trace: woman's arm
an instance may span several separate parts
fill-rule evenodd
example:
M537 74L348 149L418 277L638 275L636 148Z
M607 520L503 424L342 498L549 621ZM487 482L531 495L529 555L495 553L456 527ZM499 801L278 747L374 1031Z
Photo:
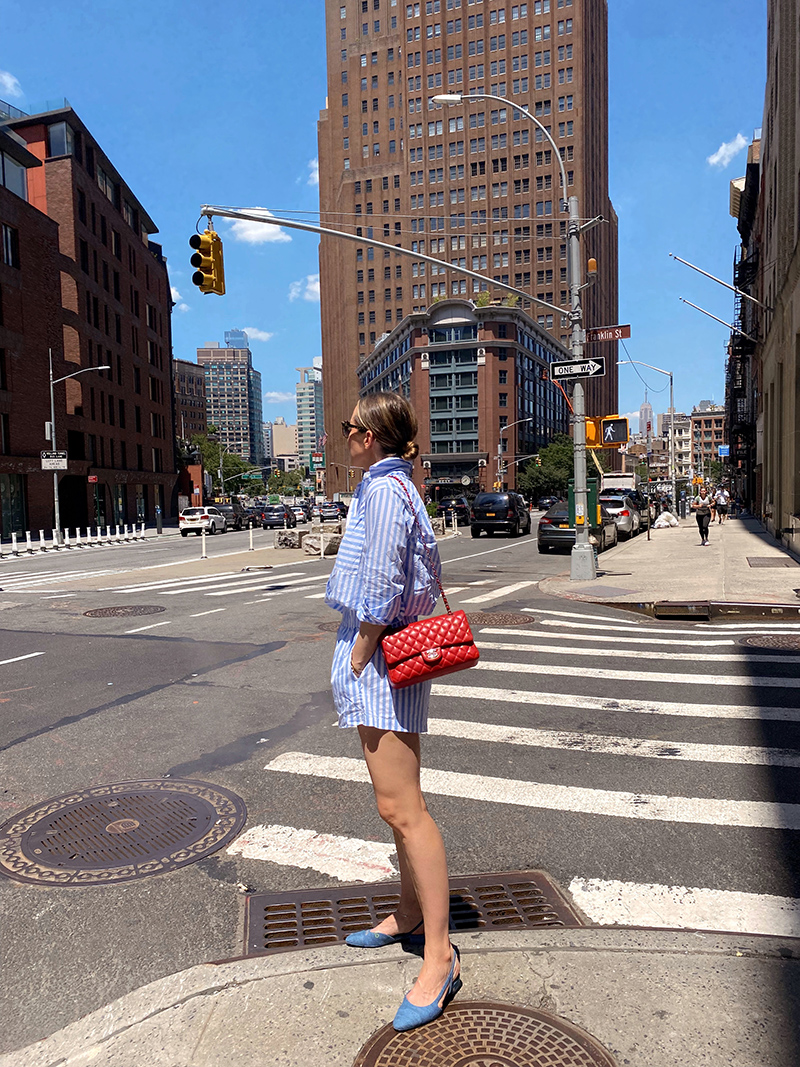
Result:
M377 649L380 639L386 630L386 626L373 624L361 621L359 632L356 637L351 657L351 667L355 675L359 676Z

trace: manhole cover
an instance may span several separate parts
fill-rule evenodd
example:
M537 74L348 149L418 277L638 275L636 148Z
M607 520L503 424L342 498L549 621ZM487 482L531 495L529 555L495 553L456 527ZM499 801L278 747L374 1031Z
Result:
M743 645L759 648L794 651L800 650L800 636L774 634L776 635L758 635L746 637L740 640Z
M163 612L167 609L163 606L143 605L136 605L134 606L122 606L99 608L90 610L83 613L85 617L97 618L142 616L151 615Z
M217 851L239 833L246 820L246 807L240 797L218 786L196 780L139 780L101 786L48 800L23 811L0 827L0 874L27 883L78 886L127 881L176 869Z
M471 626L520 626L529 625L535 621L534 617L529 614L522 614L494 611L492 612L480 612L468 613L468 620Z
M779 568L794 567L798 566L798 562L790 557L786 556L780 556L776 557L773 556L769 557L747 557L747 562L751 568Z
M498 1067L617 1067L614 1058L593 1036L568 1021L545 1012L502 1003L479 1001L467 1002L454 1000L440 1017L424 1027L405 1033L396 1033L390 1023L375 1033L356 1057L352 1067Z
M348 887L278 893L252 893L246 897L245 954L275 953L342 942L349 933L373 927L394 910L399 902L399 883L384 882ZM450 878L450 925L455 935L478 930L512 930L559 926L580 927L583 923L557 885L544 871L532 870Z
M328 621L325 621L318 624L318 629L325 632L337 632L340 626L340 620L332 620Z

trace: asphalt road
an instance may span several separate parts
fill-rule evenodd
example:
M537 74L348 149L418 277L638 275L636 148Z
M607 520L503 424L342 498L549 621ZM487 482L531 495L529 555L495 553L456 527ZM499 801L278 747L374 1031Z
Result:
M290 562L266 574L244 574L226 553L247 547L246 531L208 541L218 566L200 579L184 561L197 559L199 544L194 537L3 562L0 573L0 819L48 798L106 783L163 777L200 779L233 790L247 803L247 833L264 826L263 844L247 857L225 850L171 873L108 886L36 887L0 878L3 1052L27 1044L150 980L197 963L242 954L243 887L280 892L342 884L326 870L325 859L300 853L301 830L353 842L388 843L392 837L375 813L370 790L354 769L360 757L356 733L337 729L328 681L336 615L321 600L331 560ZM537 580L567 569L567 557L538 555L534 538L473 540L464 535L440 543L452 605L474 611L529 611L530 626L476 626L481 667L443 680L433 697L431 734L424 739L423 764L435 772L425 788L456 874L544 868L565 887L673 886L744 895L743 899L800 898L800 851L797 847L800 655L742 646L741 631L695 624L663 624L617 611L544 597ZM123 604L165 608L141 618L87 618L84 611ZM624 545L600 559L624 560ZM256 543L271 543L272 533L255 532Z

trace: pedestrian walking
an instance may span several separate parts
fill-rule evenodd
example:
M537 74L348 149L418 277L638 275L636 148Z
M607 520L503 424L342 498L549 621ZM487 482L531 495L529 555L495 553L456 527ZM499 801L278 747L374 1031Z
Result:
M704 546L708 545L708 534L712 511L712 501L705 486L702 486L699 490L698 495L693 498L691 506L695 514L697 523L701 538L701 545Z
M724 486L720 486L715 495L715 508L719 523L723 525L727 518L730 499L730 495Z
M367 470L354 495L348 523L326 591L326 604L342 613L332 665L332 689L341 727L357 727L381 818L392 828L402 880L397 909L372 929L350 934L345 941L354 947L377 948L411 939L424 943L424 959L419 975L394 1017L395 1030L410 1030L439 1016L445 1004L461 988L459 952L449 940L449 886L445 852L441 835L427 809L420 787L420 734L426 732L431 682L421 682L403 689L392 689L379 643L387 628L403 626L431 612L438 598L437 580L441 567L435 539L425 508L411 480L412 462L418 454L416 416L407 401L396 393L382 392L363 397L342 426L352 463Z

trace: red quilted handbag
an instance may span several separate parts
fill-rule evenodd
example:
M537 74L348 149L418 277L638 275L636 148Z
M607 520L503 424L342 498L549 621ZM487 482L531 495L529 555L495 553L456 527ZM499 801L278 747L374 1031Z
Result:
M390 683L393 688L404 688L422 681L428 681L473 666L480 657L464 610L452 611L437 574L431 566L431 573L447 608L447 614L433 617L412 623L398 630L388 632L381 640L381 646L387 666ZM419 526L410 496L400 479L394 478L405 492L414 513L415 526ZM427 556L427 550L420 529L420 541Z

